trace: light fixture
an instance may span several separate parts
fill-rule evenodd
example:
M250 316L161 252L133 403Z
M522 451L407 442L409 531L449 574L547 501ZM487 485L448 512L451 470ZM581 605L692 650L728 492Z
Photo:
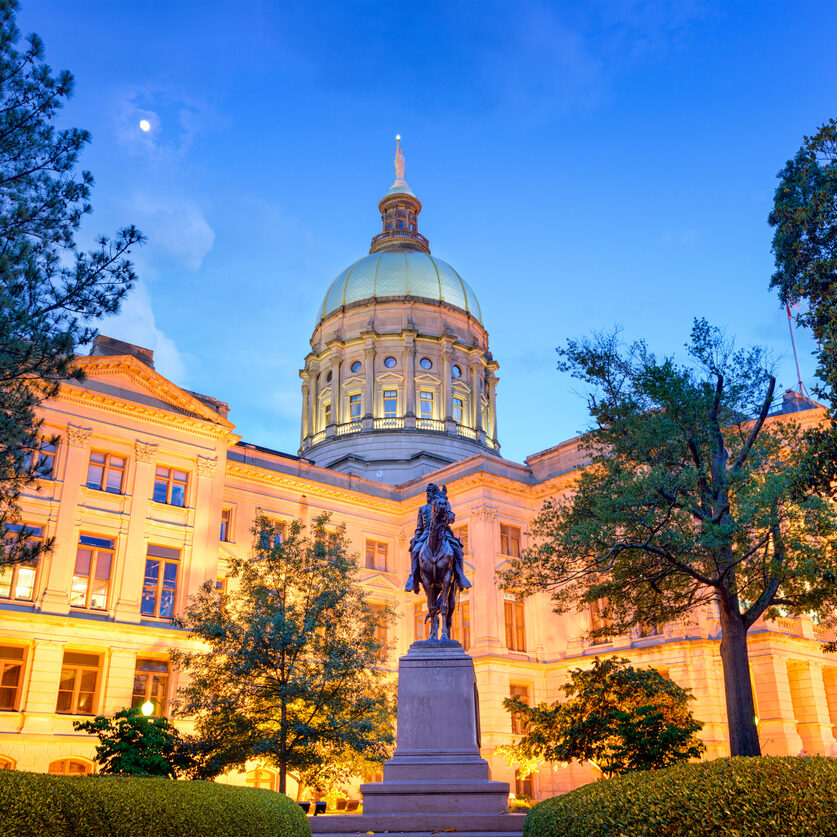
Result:
M143 715L147 717L153 713L154 709L154 703L150 700L148 700L142 704L141 709Z

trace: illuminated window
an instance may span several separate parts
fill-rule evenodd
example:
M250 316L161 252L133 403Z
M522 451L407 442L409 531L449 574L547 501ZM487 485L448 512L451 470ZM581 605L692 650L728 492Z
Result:
M505 524L500 524L500 550L501 554L512 557L519 557L520 553L521 530L517 527Z
M432 419L434 411L433 396L433 392L421 391L419 400L420 406L420 417L423 419Z
M37 561L0 566L0 597L18 601L31 601L33 597L37 568ZM43 527L26 524L8 524L7 529L7 542L14 542L16 538L24 529L30 533L26 539L26 544L35 544L43 541Z
M118 494L122 492L126 461L125 457L119 457L108 453L92 451L90 457L86 486L90 488Z
M470 647L470 602L467 600L460 600L455 609L451 629L452 638L460 642L466 652Z
M83 535L79 539L72 583L70 604L74 607L102 610L107 608L110 578L114 555L114 540Z
M464 412L464 400L459 397L453 397L453 418L455 422L462 424Z
M462 544L462 550L464 554L468 554L470 551L468 525L465 524L454 528L453 530L454 535L459 539Z
M48 773L59 775L75 775L79 776L91 774L92 770L91 766L86 762L76 759L60 759L50 763L48 769Z
M529 689L528 685L510 683L510 696L519 698L528 705L530 701ZM513 734L520 735L525 735L528 731L523 719L516 715L511 714L511 730Z
M608 614L608 604L607 599L603 598L590 603L589 609L591 633L605 630L611 627L612 622ZM611 638L608 634L601 634L592 638L593 644L610 642Z
M324 425L328 426L331 422L331 402L324 403L323 409Z
M532 799L534 794L533 785L533 777L531 773L526 779L521 778L519 769L515 771L515 792L516 798Z
M9 770L15 770L15 761L9 757L0 756L0 770L4 769Z
M383 400L384 418L395 418L397 415L397 391L393 390L387 390L383 392Z
M246 775L246 787L260 788L272 790L275 788L276 778L276 773L271 770L261 768L249 771Z
M221 516L220 539L223 542L229 542L232 538L232 509L226 508L222 510Z
M156 471L153 495L153 500L170 505L183 507L186 503L186 495L188 480L188 472L164 467L157 467Z
M506 644L507 648L512 651L526 651L525 630L525 617L524 602L515 599L511 600L504 600L504 611Z
M22 684L25 659L25 648L15 646L0 646L0 710L10 710L14 711L19 708L20 692Z
M149 700L153 705L153 715L162 716L166 714L169 673L169 665L167 661L141 658L137 659L135 671L131 707L140 709Z
M227 590L227 576L217 576L216 581L215 589L222 594L226 594Z
M41 439L39 445L36 449L28 448L24 450L23 466L27 471L32 467L34 458L37 457L35 470L37 478L44 479L54 479L54 468L56 452L56 446L52 441L45 439Z
M387 647L388 643L388 635L386 610L385 606L373 604L369 606L372 613L375 618L375 626L374 637L381 647L379 654L379 660L382 662L386 660L388 651Z
M147 548L147 555L141 602L141 614L145 616L164 618L173 618L180 554L179 549L149 544Z
M385 543L367 539L365 553L365 565L367 569L387 571L388 545Z
M361 419L362 401L362 397L360 393L349 396L349 412L351 421L357 421Z
M101 664L100 655L65 651L60 677L56 712L66 714L94 714L94 710Z
M428 612L426 602L416 602L413 607L414 635L414 640L424 640L429 638L430 626L430 621L425 619Z

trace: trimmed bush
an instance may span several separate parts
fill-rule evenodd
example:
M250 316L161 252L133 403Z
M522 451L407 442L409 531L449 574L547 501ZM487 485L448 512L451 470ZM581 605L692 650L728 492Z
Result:
M824 837L837 834L837 759L822 757L736 757L698 763L687 763L660 770L631 773L596 782L538 804L526 817L523 837L639 837L643 835L665 835L669 837L733 835L737 837Z
M197 781L175 781L163 778L113 777L108 776L72 777L4 770L0 774L0 836L5 837L190 837L307 837L311 834L306 818L297 804L286 796L272 791Z

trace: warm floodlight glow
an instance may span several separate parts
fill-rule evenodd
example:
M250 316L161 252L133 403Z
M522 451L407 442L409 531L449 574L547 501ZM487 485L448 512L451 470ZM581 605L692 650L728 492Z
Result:
M142 119L139 123L140 129L144 132L149 132L151 128L151 124L147 119Z
M149 716L153 713L154 709L154 704L149 700L142 704L141 709L143 715Z

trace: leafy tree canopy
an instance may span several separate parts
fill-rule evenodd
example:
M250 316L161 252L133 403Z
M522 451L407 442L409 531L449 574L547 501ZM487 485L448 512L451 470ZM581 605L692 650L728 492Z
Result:
M209 581L190 602L181 623L209 648L204 652L173 652L174 663L189 674L189 684L180 691L177 712L196 717L206 776L255 758L279 767L280 791L285 792L287 772L314 781L323 761L333 759L345 764L350 753L379 762L388 757L393 738L393 694L380 664L383 649L375 634L380 622L391 618L390 610L372 611L358 580L357 558L347 553L343 526L329 532L327 514L314 520L308 537L301 522L294 522L287 529L261 516L256 522L253 556L229 560L231 592L220 595Z
M505 708L524 722L526 733L518 743L498 748L510 764L518 763L524 778L545 762L589 761L607 777L631 771L662 768L683 760L699 757L706 748L696 735L703 727L694 718L688 705L693 698L690 693L652 669L633 668L626 659L596 659L592 668L571 670L568 682L562 687L567 700L529 706L518 697L504 699Z
M56 116L73 93L73 77L67 70L54 74L44 60L44 45L36 34L23 41L16 24L17 0L0 0L0 346L0 519L0 536L7 541L2 564L30 560L44 547L27 545L28 531L10 533L9 525L19 522L18 501L21 491L41 474L45 462L37 453L41 426L33 409L45 399L56 395L60 380L82 377L72 363L77 347L92 340L95 320L118 310L121 300L136 278L127 254L143 237L133 226L118 231L113 239L101 236L89 253L79 249L74 239L91 207L92 174L78 170L79 155L91 138L85 130L55 127Z
M701 610L721 619L721 647L732 754L753 755L759 751L745 633L761 615L814 613L832 621L837 600L837 522L832 504L807 488L799 476L799 462L807 443L797 423L769 416L776 384L760 349L737 350L704 320L696 320L688 347L691 362L683 366L671 358L657 359L642 341L625 347L615 333L566 344L560 366L587 384L593 427L581 443L589 461L567 495L547 502L533 523L534 547L509 563L503 584L526 593L549 589L559 612L605 599L612 627L602 627L598 634L627 632L631 627L689 618Z
M180 749L181 740L178 730L165 718L145 717L136 707L119 710L112 718L100 715L89 721L73 721L74 730L97 735L100 741L95 750L100 773L121 775L175 777L180 773L189 771L189 762Z

